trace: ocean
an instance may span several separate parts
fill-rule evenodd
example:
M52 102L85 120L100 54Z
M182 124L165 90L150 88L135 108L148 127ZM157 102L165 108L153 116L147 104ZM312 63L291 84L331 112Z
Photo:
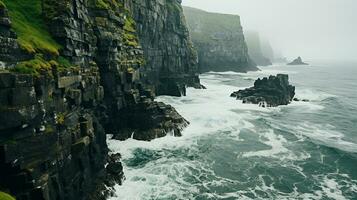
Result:
M163 96L156 99L174 106L191 124L184 131L182 137L167 136L148 142L129 139L125 141L108 140L110 150L122 154L126 179L122 186L115 186L116 194L111 200L142 200L160 200L193 199L197 200L216 199L307 199L346 200L357 199L357 64L332 62L326 63L320 62L307 66L289 66L276 64L270 67L261 67L261 71L245 73L226 72L222 73L210 72L201 75L202 84L206 86L207 90L188 89L186 97L173 97ZM309 100L309 102L293 102L289 105L272 108L265 108L243 103L230 97L231 92L251 86L257 78L279 73L289 74L290 83L296 86L296 97Z

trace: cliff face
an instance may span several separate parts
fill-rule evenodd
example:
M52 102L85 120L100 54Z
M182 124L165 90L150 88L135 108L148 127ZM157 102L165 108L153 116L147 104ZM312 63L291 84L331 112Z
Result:
M169 0L165 1L57 0L35 0L30 3L26 0L2 0L0 4L0 184L0 191L5 191L14 195L19 199L33 200L68 199L104 199L108 192L101 193L102 189L112 185L114 180L119 184L123 177L119 156L108 158L106 140L106 133L113 133L117 139L126 139L132 136L136 139L148 140L171 133L178 136L188 123L170 106L153 100L155 93L160 94L179 95L184 94L186 85L200 87L197 72L197 63L190 42L179 2ZM103 165L108 162L106 169Z
M248 50L240 21L240 17L236 15L232 15L211 13L196 9L187 7L184 7L184 12L187 19L188 25L194 45L198 52L199 67L201 72L214 71L226 71L230 70L243 72L251 70L257 70L254 63L251 60L248 54Z
M272 65L272 63L270 59L266 56L268 56L272 54L271 52L273 50L267 45L261 46L263 45L260 37L258 33L257 32L249 31L248 31L244 34L246 35L246 39L249 51L249 54L254 62L259 66L265 66ZM263 53L265 52L266 54Z
M198 69L196 53L193 49L183 13L180 0L162 0L158 1L146 0L127 0L126 5L132 12L136 23L139 39L143 49L146 62L142 70L144 77L143 79L148 83L156 86L156 93L159 95L171 95L180 96L185 94L185 85L200 88L198 73Z

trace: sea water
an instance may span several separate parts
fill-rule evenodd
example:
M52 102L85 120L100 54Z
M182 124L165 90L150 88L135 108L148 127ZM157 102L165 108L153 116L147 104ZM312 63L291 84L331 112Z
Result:
M262 68L257 72L241 73L227 72L221 73L209 72L201 75L202 84L206 86L206 90L188 89L187 96L182 98L162 96L156 100L173 105L191 124L184 131L182 137L169 136L148 142L129 139L125 141L108 140L110 150L122 154L126 179L122 186L115 186L116 194L111 200L128 199L128 200L145 199L161 200L192 199L202 200L209 199L296 199L357 199L357 65L352 63L321 63L308 66L295 66L277 65ZM261 108L256 105L244 104L240 101L230 97L231 92L251 86L258 77L265 77L279 73L289 74L291 84L296 86L296 97L300 99L308 99L310 102L293 102L289 105L272 108Z

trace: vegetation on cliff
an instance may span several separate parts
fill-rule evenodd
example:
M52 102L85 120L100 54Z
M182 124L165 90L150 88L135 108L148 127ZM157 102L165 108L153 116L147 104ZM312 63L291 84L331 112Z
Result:
M3 0L7 8L8 8L10 17L12 21L12 27L18 36L18 42L23 49L32 54L39 53L54 55L56 56L59 55L59 50L61 46L53 39L47 30L46 26L42 18L42 0Z
M193 8L188 7L184 7L184 11L189 28L194 31L190 32L192 38L194 38L199 41L205 43L210 41L216 37L221 37L217 34L217 30L220 30L222 32L229 32L233 34L242 29L240 21L240 16L236 15L223 14L215 13L211 13L201 10ZM200 22L199 26L196 26L195 22L199 22Z
M35 59L19 62L11 71L19 73L27 74L31 74L37 77L41 75L46 75L53 76L52 73L52 69L55 68L59 71L62 71L71 68L77 68L73 66L72 66L70 62L66 59L60 56L54 59L48 60L45 59L42 54L36 54L34 58Z
M8 194L0 191L0 200L15 200L15 198ZM1 3L3 2L0 1L0 7L2 4Z
M113 10L115 10L119 8L120 9L124 8L123 4L121 3L117 0L90 0L90 3L97 8Z

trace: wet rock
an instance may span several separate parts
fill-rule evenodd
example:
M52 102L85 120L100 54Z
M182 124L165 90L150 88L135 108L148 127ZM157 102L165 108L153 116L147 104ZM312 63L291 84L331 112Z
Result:
M131 107L125 108L117 122L121 126L116 135L114 135L114 139L124 140L131 137L138 140L146 140L148 141L157 138L166 136L167 134L171 134L175 136L181 136L181 131L190 123L182 117L172 106L165 104L161 102L150 101L146 101Z
M186 86L200 88L196 58L190 42L181 9L180 1L145 0L125 1L105 1L119 3L124 6L113 6L109 9L98 8L89 1L77 0L42 0L43 16L51 36L61 47L60 55L68 60L74 66L60 70L54 67L48 73L39 77L0 72L0 185L7 189L19 199L35 200L64 199L72 200L95 199L104 199L113 194L112 186L124 180L120 159L114 157L108 160L108 150L106 142L106 133L114 132L119 139L126 139L132 136L136 139L149 140L169 134L179 136L188 122L170 106L153 101L155 94L184 95ZM16 35L11 28L11 22L6 9L0 7L0 57L1 67L10 70L20 61L33 59L33 56L23 52L19 46ZM47 55L43 56L47 59L57 59Z
M305 102L309 102L309 100L308 99L304 99L294 98L293 101L298 101L296 102L300 101Z
M259 79L254 82L254 87L248 88L244 90L240 90L231 94L231 96L243 101L243 103L259 104L259 106L266 107L273 107L281 105L286 105L290 103L293 99L295 94L295 87L289 84L288 75L284 74L279 74L276 76L271 76L268 78Z

